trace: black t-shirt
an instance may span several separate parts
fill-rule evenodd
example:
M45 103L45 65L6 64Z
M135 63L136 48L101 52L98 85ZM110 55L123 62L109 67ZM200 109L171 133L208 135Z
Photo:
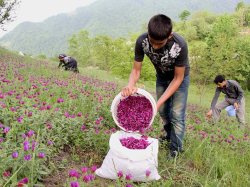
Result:
M188 57L188 49L187 44L183 38L179 35L177 33L173 33L173 35L171 39L166 43L166 45L159 49L155 50L151 45L148 38L148 35L149 34L145 33L138 37L138 38L136 42L135 49L135 55L134 60L138 62L142 62L144 58L144 54L146 54L150 59L154 66L156 70L157 78L163 80L172 80L174 76L174 68L175 66L180 67L185 67L185 76L189 75L189 69L190 69Z

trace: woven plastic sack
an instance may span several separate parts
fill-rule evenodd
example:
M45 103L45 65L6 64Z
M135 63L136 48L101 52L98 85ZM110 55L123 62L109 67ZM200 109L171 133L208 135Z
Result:
M145 181L156 180L161 179L157 169L158 165L158 140L153 138L148 138L147 141L151 144L145 149L129 149L121 145L120 139L129 137L133 137L138 139L141 138L141 135L136 133L128 133L123 131L119 131L113 134L112 133L109 143L110 149L103 162L101 167L97 169L95 173L99 176L104 178L113 179L118 179L118 172L122 172L124 176L129 174L132 176L131 181ZM146 177L146 171L150 171L150 175Z

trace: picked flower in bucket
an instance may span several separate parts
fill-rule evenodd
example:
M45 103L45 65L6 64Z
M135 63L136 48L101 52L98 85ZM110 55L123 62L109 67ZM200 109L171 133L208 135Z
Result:
M153 109L151 104L149 100L144 96L130 96L126 98L121 100L117 107L117 119L120 125L121 126L128 131L134 131L132 132L138 131L142 132L143 131L149 127L151 120L153 116Z

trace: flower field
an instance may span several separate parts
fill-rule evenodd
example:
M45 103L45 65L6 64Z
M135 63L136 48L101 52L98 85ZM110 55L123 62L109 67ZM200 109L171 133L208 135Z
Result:
M167 161L166 143L160 144L159 151L159 165L158 169L161 179L157 181L139 183L133 181L131 174L117 171L118 180L103 179L95 175L95 170L100 167L109 149L109 141L110 135L120 129L114 123L110 110L110 106L114 97L120 90L123 85L86 76L81 73L77 75L69 72L61 72L54 63L14 55L2 52L0 60L0 172L0 186L69 186L73 187L84 186L169 186L177 185L184 186L250 186L250 148L249 127L244 130L237 128L237 122L225 116L219 124L213 125L208 123L204 118L205 109L196 105L188 104L187 127L185 143L185 150L177 160ZM150 137L159 138L161 128L159 116L157 116L151 128L144 134ZM149 177L150 171L145 169L145 175Z

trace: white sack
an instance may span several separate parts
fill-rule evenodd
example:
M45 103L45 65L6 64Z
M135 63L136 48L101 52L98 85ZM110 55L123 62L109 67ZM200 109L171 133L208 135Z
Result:
M125 177L126 174L132 174L132 181L145 181L156 180L160 179L157 169L158 165L158 140L153 138L148 137L147 141L151 144L145 149L129 149L121 145L120 139L129 137L133 137L139 139L141 138L141 135L136 133L129 133L122 131L118 131L111 135L109 143L110 149L103 162L101 167L96 170L96 174L101 177L111 179L118 179L117 172L121 171ZM146 170L151 171L150 175L146 178Z

